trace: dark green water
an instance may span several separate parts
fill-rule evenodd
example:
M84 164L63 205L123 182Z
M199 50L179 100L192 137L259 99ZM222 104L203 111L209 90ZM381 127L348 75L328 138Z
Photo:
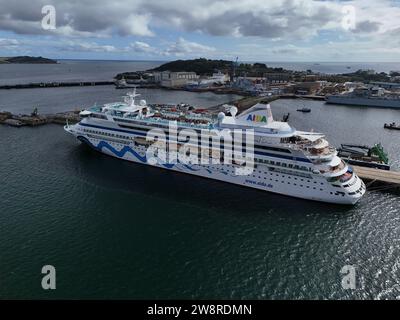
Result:
M368 193L355 208L323 204L274 195L118 160L99 154L76 142L64 133L61 126L50 125L45 127L19 129L0 126L1 151L0 160L0 298L300 298L399 298L400 197L389 193ZM47 264L55 265L57 272L57 290L49 292L41 289L41 267ZM358 288L354 290L342 290L340 269L345 265L355 265L357 274Z

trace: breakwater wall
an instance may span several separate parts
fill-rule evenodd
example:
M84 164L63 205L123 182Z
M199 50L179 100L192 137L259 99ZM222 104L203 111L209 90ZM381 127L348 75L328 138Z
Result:
M114 81L80 81L78 82L51 82L43 83L45 82L37 83L18 84L4 85L0 85L0 89L19 89L40 88L47 88L68 87L89 86L113 85L114 85Z
M26 115L22 114L18 115L15 115L9 112L0 112L0 124L2 124L16 127L29 126L33 127L52 123L65 125L67 121L70 123L75 123L79 122L80 118L79 114L79 110L75 111L71 111L58 113L54 114L36 115Z

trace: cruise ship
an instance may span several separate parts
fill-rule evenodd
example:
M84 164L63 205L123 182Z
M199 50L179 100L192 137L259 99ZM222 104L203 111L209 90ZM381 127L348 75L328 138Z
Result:
M330 95L326 97L326 102L332 104L351 105L358 106L371 107L394 108L400 108L400 94L396 93L387 93L383 88L377 87L360 87L362 88L357 88L352 91L341 94Z
M274 121L269 104L259 103L238 115L235 106L225 106L228 111L216 114L203 109L198 109L184 104L172 105L148 104L143 100L136 104L135 99L138 95L135 91L127 95L123 101L91 107L81 112L81 121L73 125L66 124L64 129L79 140L98 151L111 156L130 161L207 178L218 180L264 191L305 199L338 204L355 204L361 199L366 190L365 184L342 159L338 157L336 148L331 147L323 134L314 132L297 131L286 122ZM149 150L155 144L149 137L149 133L155 130L163 130L167 132L164 139L168 141L179 131L202 133L207 132L212 136L224 131L224 139L239 139L235 132L251 132L252 138L242 142L243 134L240 138L241 151L246 152L243 161L218 162L227 150L210 143L205 150L201 150L193 156L188 153L189 163L181 160L167 161L163 158L161 153L155 152L156 156L164 159L158 162L148 158ZM168 151L187 152L185 144L190 142L178 140L170 145ZM239 171L247 163L252 163L251 170ZM208 162L196 161L200 155L209 158ZM191 148L202 148L191 140ZM237 141L231 141L235 146Z

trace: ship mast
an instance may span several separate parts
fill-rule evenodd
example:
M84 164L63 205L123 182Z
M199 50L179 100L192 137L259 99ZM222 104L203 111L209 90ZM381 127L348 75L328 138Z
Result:
M130 107L134 107L135 105L135 97L140 96L140 94L136 93L136 88L135 86L133 92L128 92L126 95L125 101Z

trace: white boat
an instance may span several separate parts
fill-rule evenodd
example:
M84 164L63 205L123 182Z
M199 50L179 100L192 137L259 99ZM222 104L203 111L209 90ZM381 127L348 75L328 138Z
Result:
M124 101L93 107L81 112L82 121L74 125L66 125L64 129L82 142L105 154L122 159L235 184L288 196L337 204L354 204L361 199L366 190L364 183L342 159L337 156L337 151L329 145L323 134L296 130L286 122L274 121L269 104L257 104L238 116L236 107L230 107L230 115L221 112L217 115L204 110L197 110L185 105L148 105L143 99L136 105L135 100L137 90L126 97ZM187 132L215 135L224 132L223 137L226 141L233 138L232 144L241 146L240 151L246 152L243 161L219 162L221 155L226 156L228 149L216 148L207 140L206 149L195 140L180 139L176 134L183 130ZM164 141L170 143L165 151L172 152L184 152L190 161L182 161L181 157L174 161L165 161L167 157L159 152L155 155L164 161L158 161L149 158L149 150L155 146L148 135L155 130L167 132ZM235 130L246 130L253 133L250 143L238 142ZM252 169L244 174L240 169L250 164ZM210 161L204 162L195 161L204 156Z

